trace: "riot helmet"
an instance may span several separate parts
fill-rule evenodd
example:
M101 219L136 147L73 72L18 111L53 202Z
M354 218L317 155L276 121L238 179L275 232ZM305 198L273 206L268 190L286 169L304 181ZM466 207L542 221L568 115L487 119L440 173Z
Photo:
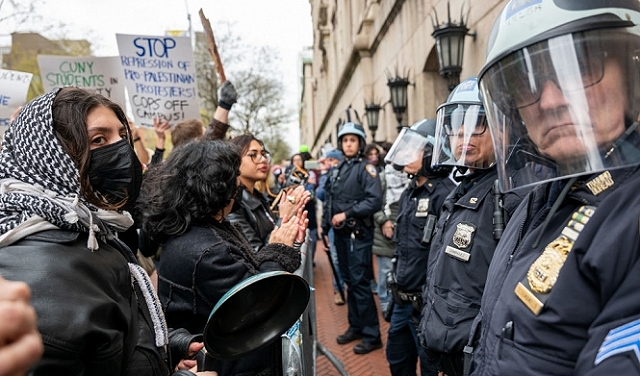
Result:
M435 177L446 176L451 172L451 168L442 166L435 167L431 167L431 163L436 131L436 119L422 119L415 123L410 128L403 128L385 157L385 162L391 164L399 170L421 159L421 166L416 173L406 172L412 175L431 177Z
M487 169L495 164L495 155L483 105L478 88L477 77L472 77L458 84L449 96L446 102L439 106L437 110L437 127L435 137L434 154L432 160L432 166L450 166L475 169Z
M359 139L359 145L358 154L363 154L366 142L366 135L363 126L360 124L351 122L347 122L341 127L338 133L338 149L344 152L342 148L342 136L349 134L356 135Z
M640 25L640 3L635 0L619 0L614 2L606 0L550 0L528 1L511 0L505 7L495 22L489 38L486 62L479 75L479 83L495 147L501 186L503 190L554 180L599 172L610 169L640 164L640 138L637 121L640 113Z

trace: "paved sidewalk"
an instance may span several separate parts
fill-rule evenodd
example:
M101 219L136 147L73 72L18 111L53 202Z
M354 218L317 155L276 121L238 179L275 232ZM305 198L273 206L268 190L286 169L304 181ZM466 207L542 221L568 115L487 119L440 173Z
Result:
M334 304L334 294L332 282L332 272L326 252L318 247L315 257L314 277L316 306L316 326L318 342L342 362L347 373L351 376L390 376L389 368L385 355L386 340L389 325L383 318L379 316L381 334L384 347L365 355L358 355L353 352L353 346L358 343L357 341L344 345L337 344L336 337L346 331L348 326L346 305L338 306ZM316 372L317 376L340 376L340 372L333 365L326 356L318 351ZM378 305L377 295L374 296ZM374 257L374 269L376 268Z

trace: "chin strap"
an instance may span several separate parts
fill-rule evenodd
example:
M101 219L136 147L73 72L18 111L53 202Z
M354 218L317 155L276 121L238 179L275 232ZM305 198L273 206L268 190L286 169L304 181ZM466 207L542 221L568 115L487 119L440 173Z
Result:
M465 167L458 167L454 169L453 172L452 178L458 183L460 183L465 177L467 173L468 169Z
M546 228L554 214L556 213L560 205L561 205L569 191L575 183L577 181L577 177L572 177L574 178L569 179L556 199L553 204L542 225L541 230L537 238L533 244L532 243L532 248L536 248L540 241L542 236L545 232Z
M615 141L610 149L605 153L604 158L605 159L609 158L610 156L631 134L637 130L639 124L638 122L634 122L634 123L630 125L620 137Z

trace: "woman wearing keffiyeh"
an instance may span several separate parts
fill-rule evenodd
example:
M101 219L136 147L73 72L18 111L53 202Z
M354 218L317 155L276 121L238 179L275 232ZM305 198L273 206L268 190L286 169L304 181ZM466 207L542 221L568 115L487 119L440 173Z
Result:
M38 326L45 348L44 356L32 369L36 375L169 375L174 365L168 360L167 345L180 340L182 347L174 355L187 355L188 350L197 351L202 344L189 344L191 338L180 332L169 334L157 298L146 275L136 263L135 255L117 238L116 233L130 227L134 221L125 209L134 202L139 192L142 170L134 152L125 114L119 106L102 96L77 88L56 89L29 102L20 112L7 131L0 156L0 274L8 279L25 281L31 289L33 305L38 315ZM183 374L192 374L187 371L177 371Z

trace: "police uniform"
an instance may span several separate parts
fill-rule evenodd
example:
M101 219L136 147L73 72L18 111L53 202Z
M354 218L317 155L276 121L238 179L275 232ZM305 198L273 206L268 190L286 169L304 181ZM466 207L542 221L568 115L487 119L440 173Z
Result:
M471 325L478 312L488 270L497 242L494 236L493 219L496 207L493 194L493 186L497 176L496 166L482 170L477 170L470 175L464 177L460 184L445 201L430 251L428 271L423 293L424 304L419 329L421 345L430 353L441 354L442 364L454 364L457 370L461 370L464 348L467 343ZM502 196L502 211L506 222L525 194L508 193Z
M380 335L378 318L376 306L370 287L370 277L372 273L373 214L381 209L382 201L382 194L381 183L375 166L359 157L354 157L340 163L327 181L325 188L327 195L327 204L330 208L330 212L326 213L323 220L323 229L329 228L332 216L338 213L344 212L347 219L340 228L334 228L335 236L335 245L337 250L340 272L348 288L347 298L349 330L362 336L363 342L372 343L380 343Z
M447 177L430 178L425 184L417 187L415 179L411 181L409 187L405 189L400 198L398 213L394 230L396 241L394 256L395 260L396 292L394 296L400 301L395 301L391 317L386 350L386 355L393 375L415 374L417 360L419 356L422 376L437 375L437 370L430 368L432 362L425 358L424 353L419 346L415 325L412 318L414 307L419 307L421 299L421 289L425 279L429 252L429 238L423 241L424 229L429 221L436 220L439 215L445 198L455 187L453 181Z
M640 245L638 209L640 205L640 172L637 167L608 171L588 177L581 177L545 226L544 222L562 186L559 181L536 187L518 209L503 236L490 268L481 310L481 337L473 355L474 375L640 375L639 353L640 313Z

